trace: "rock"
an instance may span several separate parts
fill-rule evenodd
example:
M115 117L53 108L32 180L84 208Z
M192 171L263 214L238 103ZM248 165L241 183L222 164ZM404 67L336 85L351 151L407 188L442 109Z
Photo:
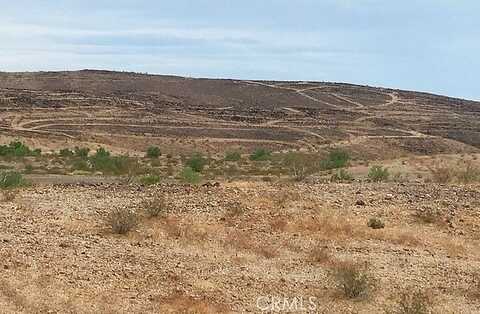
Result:
M358 206L366 206L366 204L364 200L358 199L360 200L357 200L355 204Z
M394 196L393 194L386 194L385 196L385 200L392 200Z

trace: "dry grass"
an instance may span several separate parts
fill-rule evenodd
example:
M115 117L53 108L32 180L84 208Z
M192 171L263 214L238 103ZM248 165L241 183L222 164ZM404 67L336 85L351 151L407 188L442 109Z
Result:
M328 248L317 245L311 251L309 255L309 261L316 264L323 265L329 265L333 262L333 258L334 258L331 252Z
M437 183L445 184L455 182L466 184L480 182L480 168L477 166L470 162L464 162L458 165L444 165L433 168L430 169L432 180Z
M182 219L178 217L172 216L167 216L162 221L157 231L159 231L164 234L169 238L180 240L187 244L192 244L204 242L208 240L211 234L216 234L216 230L215 226L206 225L193 221L189 219Z
M385 311L388 314L427 314L431 313L431 308L433 304L433 297L429 294L423 291L412 288L406 290L399 293L399 297L393 309Z
M129 209L125 208L113 208L108 214L106 218L106 222L111 229L113 233L120 234L126 234L137 225L138 221L137 214L133 211Z
M364 238L366 234L365 231L365 226L353 223L347 217L337 216L336 214L322 213L321 214L298 217L294 219L287 225L286 230L293 233L297 233L307 235L315 234L316 237L320 239L331 240L344 240L354 238Z
M425 208L419 208L415 211L414 216L420 221L424 223L431 224L436 223L438 224L443 222L443 214L441 210L437 208L429 207Z
M456 257L460 256L465 255L467 251L464 241L459 240L455 239L447 239L441 243L445 250L448 256L452 257Z
M278 208L285 209L291 203L289 202L294 202L300 200L301 196L299 192L295 191L287 190L283 189L281 190L280 190L274 195L272 197L275 207Z
M18 191L16 190L6 190L2 192L2 198L1 198L3 202L13 202L16 198L18 194Z
M235 251L244 251L252 253L258 256L262 256L265 258L270 259L279 256L280 252L280 247L267 243L263 243L255 240L250 233L242 230L231 230L226 233L223 242L223 246L227 248L232 249Z
M167 207L165 199L162 195L158 195L153 198L148 200L142 201L141 206L146 213L149 217L157 217L163 214L167 211Z
M350 262L342 262L335 265L335 277L337 284L339 288L344 294L347 298L352 299L366 298L372 290L373 286L373 280L369 275L367 266L365 264L361 264L348 261Z

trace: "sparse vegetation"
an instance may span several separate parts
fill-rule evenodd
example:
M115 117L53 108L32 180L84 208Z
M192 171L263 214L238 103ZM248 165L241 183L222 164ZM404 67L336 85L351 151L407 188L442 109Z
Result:
M415 215L420 221L428 224L441 222L442 220L442 213L440 209L432 207L428 207L426 208L419 208L415 211Z
M87 171L85 172L91 171L91 168L89 163L88 162L88 161L81 159L77 159L72 162L71 169L73 171Z
M19 141L12 141L10 144L6 145L0 145L0 156L13 157L41 156L41 150L39 149L35 149L33 150L29 147L23 143Z
M471 163L466 163L468 164L462 166L458 166L446 165L440 166L430 169L432 181L437 183L444 184L455 182L466 184L480 182L480 168L475 166Z
M354 179L351 173L344 169L339 169L332 175L331 180L333 182L352 182Z
M10 202L14 201L18 193L17 190L4 190L2 193L3 197L2 201L6 202Z
M74 151L72 151L72 150L68 148L64 148L59 151L59 155L62 157L67 158L74 156Z
M385 226L385 224L381 219L377 218L370 218L367 224L368 226L369 227L373 229L383 229Z
M154 158L159 158L161 154L160 148L156 146L151 146L147 148L146 155L147 158L156 159Z
M420 290L408 289L409 290L400 292L399 299L395 307L391 310L387 310L385 314L427 314L431 313L431 308L432 302L430 297L424 292Z
M89 154L90 150L89 148L85 148L75 147L74 150L74 156L83 159L87 159Z
M328 155L326 159L323 159L320 163L322 169L326 170L342 168L347 166L351 158L348 152L340 149L336 149L336 150L331 151Z
M4 171L0 172L0 189L12 189L20 187L27 185L27 182L23 177L21 173L14 171Z
M107 150L103 148L99 148L94 155L88 158L91 170L97 172L101 172L102 174L113 175L133 175L141 173L142 171L137 159L135 158L130 158L126 156L111 156L111 153Z
M335 270L335 277L337 281L338 286L343 292L346 297L350 299L364 298L367 297L372 288L372 280L369 275L366 267L356 263L350 262L343 262L338 265Z
M300 153L291 152L286 154L283 160L283 164L288 167L290 176L294 178L296 182L297 181L302 181L312 174L319 170L318 163L315 156L308 155Z
M257 148L250 156L250 160L255 161L265 161L270 159L271 157L271 153L269 150L262 148Z
M142 175L139 179L139 182L144 185L153 185L157 184L161 181L161 177L159 175L153 174L148 174L143 176Z
M186 165L186 166L190 168L195 172L199 173L202 172L203 169L207 163L207 160L199 153L195 153L187 160Z
M137 214L133 211L129 209L125 208L115 208L110 211L106 217L106 221L113 233L120 234L126 234L136 226L138 221Z
M230 151L226 153L224 159L226 161L239 161L241 158L241 154L239 152L235 151Z
M371 167L368 173L368 179L372 182L381 182L386 181L389 179L390 175L388 168L385 168L381 166L376 165Z
M478 182L480 182L480 168L475 166L474 165L469 163L463 168L458 169L456 173L456 177L459 182L464 184L468 184Z
M157 217L165 213L167 209L165 198L162 196L157 195L153 198L145 201L141 204L142 207L149 217Z
M329 249L328 249L324 247L315 246L311 252L310 253L310 260L314 263L323 265L326 264L330 263L333 257Z
M30 174L34 171L34 167L30 164L26 164L25 166L24 173L26 174Z
M189 167L185 167L180 174L181 179L185 182L188 183L193 184L197 184L201 181L201 177L199 173L195 171L191 168Z

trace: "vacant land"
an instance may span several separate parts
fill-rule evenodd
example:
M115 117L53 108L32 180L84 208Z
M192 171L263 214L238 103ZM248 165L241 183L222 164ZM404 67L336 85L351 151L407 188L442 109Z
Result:
M398 148L398 153L424 154L478 151L480 144L480 105L474 102L420 93L333 83L272 82L196 79L96 71L79 71L81 72L0 74L0 131L7 136L30 138L40 144L54 148L68 145L110 145L112 150L135 152L153 144L160 145L171 153L188 150L197 150L214 153L233 146L249 149L262 146L275 150L298 149L317 151L336 145L352 146L361 152L360 146L368 146L372 140L379 145Z
M480 103L415 92L324 82L275 82L196 79L98 71L72 72L0 73L0 308L2 313L381 313L480 313Z

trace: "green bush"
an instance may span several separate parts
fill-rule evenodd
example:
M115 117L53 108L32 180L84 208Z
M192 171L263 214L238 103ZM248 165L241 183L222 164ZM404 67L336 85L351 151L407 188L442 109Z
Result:
M34 168L31 164L26 164L25 167L24 173L27 174L31 174L33 172Z
M190 168L194 171L200 173L203 169L206 164L207 164L207 160L199 153L196 153L186 161L186 166Z
M139 182L144 185L152 185L157 184L161 181L161 177L157 175L153 174L149 174L147 175L142 176L139 178Z
M80 159L78 159L72 162L71 169L73 171L90 171L92 170L89 164L86 160Z
M22 174L19 173L15 171L3 171L5 172L0 172L0 188L3 189L11 189L21 187L27 185L27 181L23 178Z
M62 157L66 158L68 157L72 157L74 154L74 152L68 148L64 148L59 151L59 155Z
M353 176L347 170L343 169L339 169L337 172L332 175L331 180L333 182L350 182L354 180Z
M156 158L160 157L161 153L160 148L155 146L149 146L146 152L146 157L149 158Z
M337 149L330 152L326 159L325 159L320 162L321 166L322 169L326 170L342 168L347 166L350 159L350 157L349 153L343 150Z
M191 167L185 167L180 174L181 179L185 182L192 184L196 184L200 182L201 178L200 174L192 169Z
M74 155L77 157L84 159L88 158L88 157L90 150L89 148L83 148L75 147L74 150Z
M241 155L240 153L236 151L231 151L233 152L226 152L224 160L227 161L239 161L241 159Z
M111 175L123 175L127 174L132 175L138 174L141 167L136 159L125 156L111 156L111 153L103 148L99 148L94 155L89 158L92 170L100 172L104 174Z
M369 171L368 175L368 179L373 182L381 182L386 181L389 179L390 175L388 168L384 168L381 166L372 166Z
M39 156L41 155L41 151L42 150L38 149L31 150L28 146L23 143L19 141L12 141L10 144L6 145L0 145L0 156L17 157L35 156Z
M265 161L270 159L271 157L271 153L270 151L263 148L257 148L250 156L250 160L255 161Z

